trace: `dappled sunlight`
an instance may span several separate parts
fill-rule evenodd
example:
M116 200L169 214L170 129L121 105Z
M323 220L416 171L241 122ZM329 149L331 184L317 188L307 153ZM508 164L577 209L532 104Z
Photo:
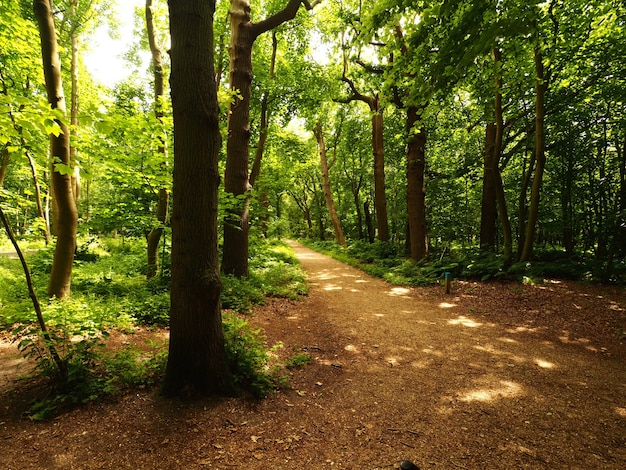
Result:
M343 349L349 352L358 353L360 352L358 347L354 345L350 344L346 345Z
M555 364L551 362L542 359L534 358L534 363L538 366L545 369L551 369L555 368Z
M587 350L593 352L600 352L600 349L593 345L589 339L583 338L576 338L572 339L569 335L569 332L565 331L562 335L557 338L563 343L570 345L576 345L581 346ZM601 349L604 350L604 348Z
M448 320L448 324L453 325L461 325L466 327L475 328L484 325L462 315L457 318Z
M385 361L392 367L399 365L399 358L389 356L385 358Z
M433 347L429 346L428 348L425 348L420 351L423 352L423 353L433 355L437 357L444 357L444 353L440 351L435 350Z
M452 308L457 306L456 304L444 302L442 302L439 304L439 308L445 309L448 308Z
M527 361L523 357L517 356L509 352L497 349L492 345L488 344L486 345L478 345L474 346L475 349L484 352L491 354L495 356L503 356L516 363L521 364Z
M501 380L498 387L486 387L468 391L459 395L459 399L464 402L472 402L476 401L483 402L490 402L497 399L508 398L512 398L523 394L523 387L515 382Z
M329 291L341 290L344 289L340 286L339 286L332 284L326 284L323 288L324 290Z
M507 328L505 331L508 333L514 334L525 333L536 333L541 331L542 329L538 327L518 326L519 327L511 328Z
M374 318L375 317L381 318L385 316L385 314L373 314Z
M389 292L388 290L387 295L394 296L399 296L406 297L411 292L410 289L402 287L394 287Z
M515 344L519 343L518 342L517 340L511 338L505 337L498 337L497 340L504 343Z
M615 411L617 415L621 417L626 419L626 408L622 407L615 407Z

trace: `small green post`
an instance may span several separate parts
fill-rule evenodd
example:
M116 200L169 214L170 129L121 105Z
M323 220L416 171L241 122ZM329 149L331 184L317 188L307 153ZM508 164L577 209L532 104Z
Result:
M445 290L446 294L450 294L451 292L451 274L450 272L446 272L444 273L445 283Z

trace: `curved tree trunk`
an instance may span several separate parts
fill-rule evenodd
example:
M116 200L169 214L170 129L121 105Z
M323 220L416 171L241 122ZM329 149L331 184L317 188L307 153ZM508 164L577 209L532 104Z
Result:
M334 229L337 242L340 246L347 247L346 242L333 199L331 190L329 174L330 167L333 167L328 162L323 132L321 124L318 122L314 129L314 134L318 143L322 173L323 185L323 190L331 221Z
M251 8L249 0L231 0L230 88L239 92L239 97L234 99L229 108L226 164L224 180L224 190L231 198L224 223L224 232L222 272L240 277L248 276L249 199L247 193L251 188L248 171L250 130L249 115L252 77L252 49L254 42L258 36L279 26L295 17L302 2L310 10L311 4L302 0L289 0L282 10L259 22L251 22L250 17Z
M169 0L171 43L171 89L174 124L174 168L173 189L170 334L169 353L163 388L164 393L171 396L180 395L230 394L233 389L232 378L226 358L220 306L221 279L219 274L217 238L218 188L219 183L218 154L221 143L217 94L214 70L213 27L215 0Z
M163 117L164 81L164 74L162 62L162 54L156 42L154 24L152 10L152 0L146 0L145 10L147 35L151 53L154 79L154 111L156 119L160 122ZM157 201L156 217L159 224L153 227L147 235L147 279L154 277L158 271L158 248L168 216L169 194L167 188L160 188L158 192ZM158 150L163 157L162 168L167 166L166 158L167 159L165 142L161 140Z
M55 232L57 241L47 294L51 297L63 298L69 296L70 290L73 258L76 245L77 212L73 194L70 167L70 153L69 130L64 122L57 121L62 131L58 136L50 135L51 159L51 182L53 197L56 202L57 212ZM48 99L53 109L57 109L64 113L66 109L55 28L49 0L33 0L34 11L39 26L44 74Z

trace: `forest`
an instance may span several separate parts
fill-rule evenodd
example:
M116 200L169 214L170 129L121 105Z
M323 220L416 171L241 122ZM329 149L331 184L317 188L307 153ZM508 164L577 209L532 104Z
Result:
M79 367L90 361L91 348L107 328L130 328L135 322L170 327L169 351L139 381L163 376L165 395L232 394L243 384L263 395L276 377L253 375L266 358L255 333L236 316L222 323L221 308L243 311L266 295L294 297L306 293L305 276L282 239L298 239L396 284L416 286L440 282L445 273L459 279L525 279L549 277L622 284L626 273L626 11L621 1L317 0L262 1L146 0L135 7L131 31L121 31L113 0L21 0L0 3L0 167L1 251L18 251L23 262L1 258L0 326L19 337L25 353L41 359L65 383L72 380L72 356ZM132 34L132 45L124 54L127 77L110 87L84 63L97 31L106 30L111 38ZM233 342L244 336L255 357L233 359ZM43 401L33 414L47 417L58 405ZM75 333L89 339L85 351L66 339ZM121 370L132 362L128 357L108 362ZM41 344L30 335L35 324L41 332ZM290 361L308 362L298 355Z

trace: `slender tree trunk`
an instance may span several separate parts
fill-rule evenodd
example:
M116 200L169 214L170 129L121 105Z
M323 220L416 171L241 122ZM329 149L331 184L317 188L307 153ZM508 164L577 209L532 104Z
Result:
M146 0L145 11L148 40L151 52L154 83L154 113L159 124L164 115L163 111L164 89L164 74L162 62L162 54L156 42L152 8L152 0ZM165 188L158 189L156 216L158 224L151 229L147 236L147 279L154 277L158 271L158 248L168 216L169 196L169 191ZM167 166L167 154L165 140L161 139L158 150L163 159L161 165L164 170Z
M428 244L426 220L425 177L425 165L426 129L422 126L418 107L408 105L406 122L407 140L407 205L410 251L411 260L420 261L428 256Z
M37 174L35 161L34 160L28 151L25 152L31 171L31 175L33 180L33 184L35 189L35 197L38 211L38 215L42 220L44 226L42 229L46 245L50 244L50 235L49 228L46 221L47 221L42 200L40 187L39 180Z
M69 296L70 290L73 259L76 243L77 221L78 217L72 189L71 176L68 171L61 171L54 165L61 163L66 169L70 167L69 130L64 122L58 120L62 132L58 136L50 135L51 159L51 183L53 195L58 210L57 223L55 230L57 241L48 290L48 296L62 298ZM39 26L45 82L48 100L53 109L57 109L64 113L66 109L55 28L49 0L34 0L33 4L35 13Z
M186 395L229 394L233 391L232 378L226 358L220 306L221 281L219 273L217 239L218 188L219 183L218 154L221 143L214 65L213 20L216 0L169 0L171 44L171 75L170 79L174 124L174 169L173 186L171 296L169 354L162 392L169 396Z
M377 95L376 99L377 105L375 109L372 109L372 140L374 159L374 176L375 188L374 203L376 215L378 239L382 241L389 241L389 231L386 201L385 170L383 134L383 116L379 104L379 100Z
M494 171L495 167L494 160L495 156L494 154L496 134L496 125L490 122L486 124L485 141L485 145L483 161L483 179L482 190L481 213L480 238L480 250L486 252L493 251L496 245L497 225L497 208Z
M496 73L495 84L496 82L496 93L494 103L495 127L495 134L493 154L493 170L495 193L497 205L498 217L501 226L503 238L503 257L504 265L508 267L512 261L512 245L513 241L511 225L509 218L500 166L503 145L504 123L502 101L502 79L499 73ZM495 67L499 70L499 65L501 61L501 53L500 49L496 48L493 50Z
M320 154L320 159L322 172L323 190L330 217L338 244L343 247L347 246L333 199L331 190L329 172L331 165L329 165L328 161L326 148L321 124L318 122L314 129L314 134L317 140Z
M9 161L10 159L10 155L7 147L6 146L4 147L2 152L2 156L0 160L0 187L2 187L5 179Z
M70 71L71 81L71 96L70 119L70 159L73 168L72 177L72 190L75 204L78 208L78 202L80 198L81 184L80 169L77 163L77 154L76 141L78 134L78 127L79 123L78 119L79 107L79 37L74 27L71 36L71 67ZM72 16L74 16L78 0L72 0L70 6L72 10Z
M261 111L259 137L254 161L249 181L253 188L260 173L261 164L267 139L270 120L269 101L269 92L267 91L263 93L261 104ZM274 80L277 49L278 42L277 39L276 32L272 30L272 50L269 75L269 80L271 84Z
M534 56L536 76L536 96L535 100L536 106L534 155L536 163L531 194L530 206L528 212L528 221L526 227L525 241L520 258L521 262L529 260L532 256L534 241L534 237L539 211L540 194L545 165L545 133L544 129L545 117L545 96L547 85L545 81L543 58L538 46L536 46L534 52Z
M375 239L375 233L374 229L368 201L365 201L363 205L367 230L368 234L368 239L369 243L374 243Z

